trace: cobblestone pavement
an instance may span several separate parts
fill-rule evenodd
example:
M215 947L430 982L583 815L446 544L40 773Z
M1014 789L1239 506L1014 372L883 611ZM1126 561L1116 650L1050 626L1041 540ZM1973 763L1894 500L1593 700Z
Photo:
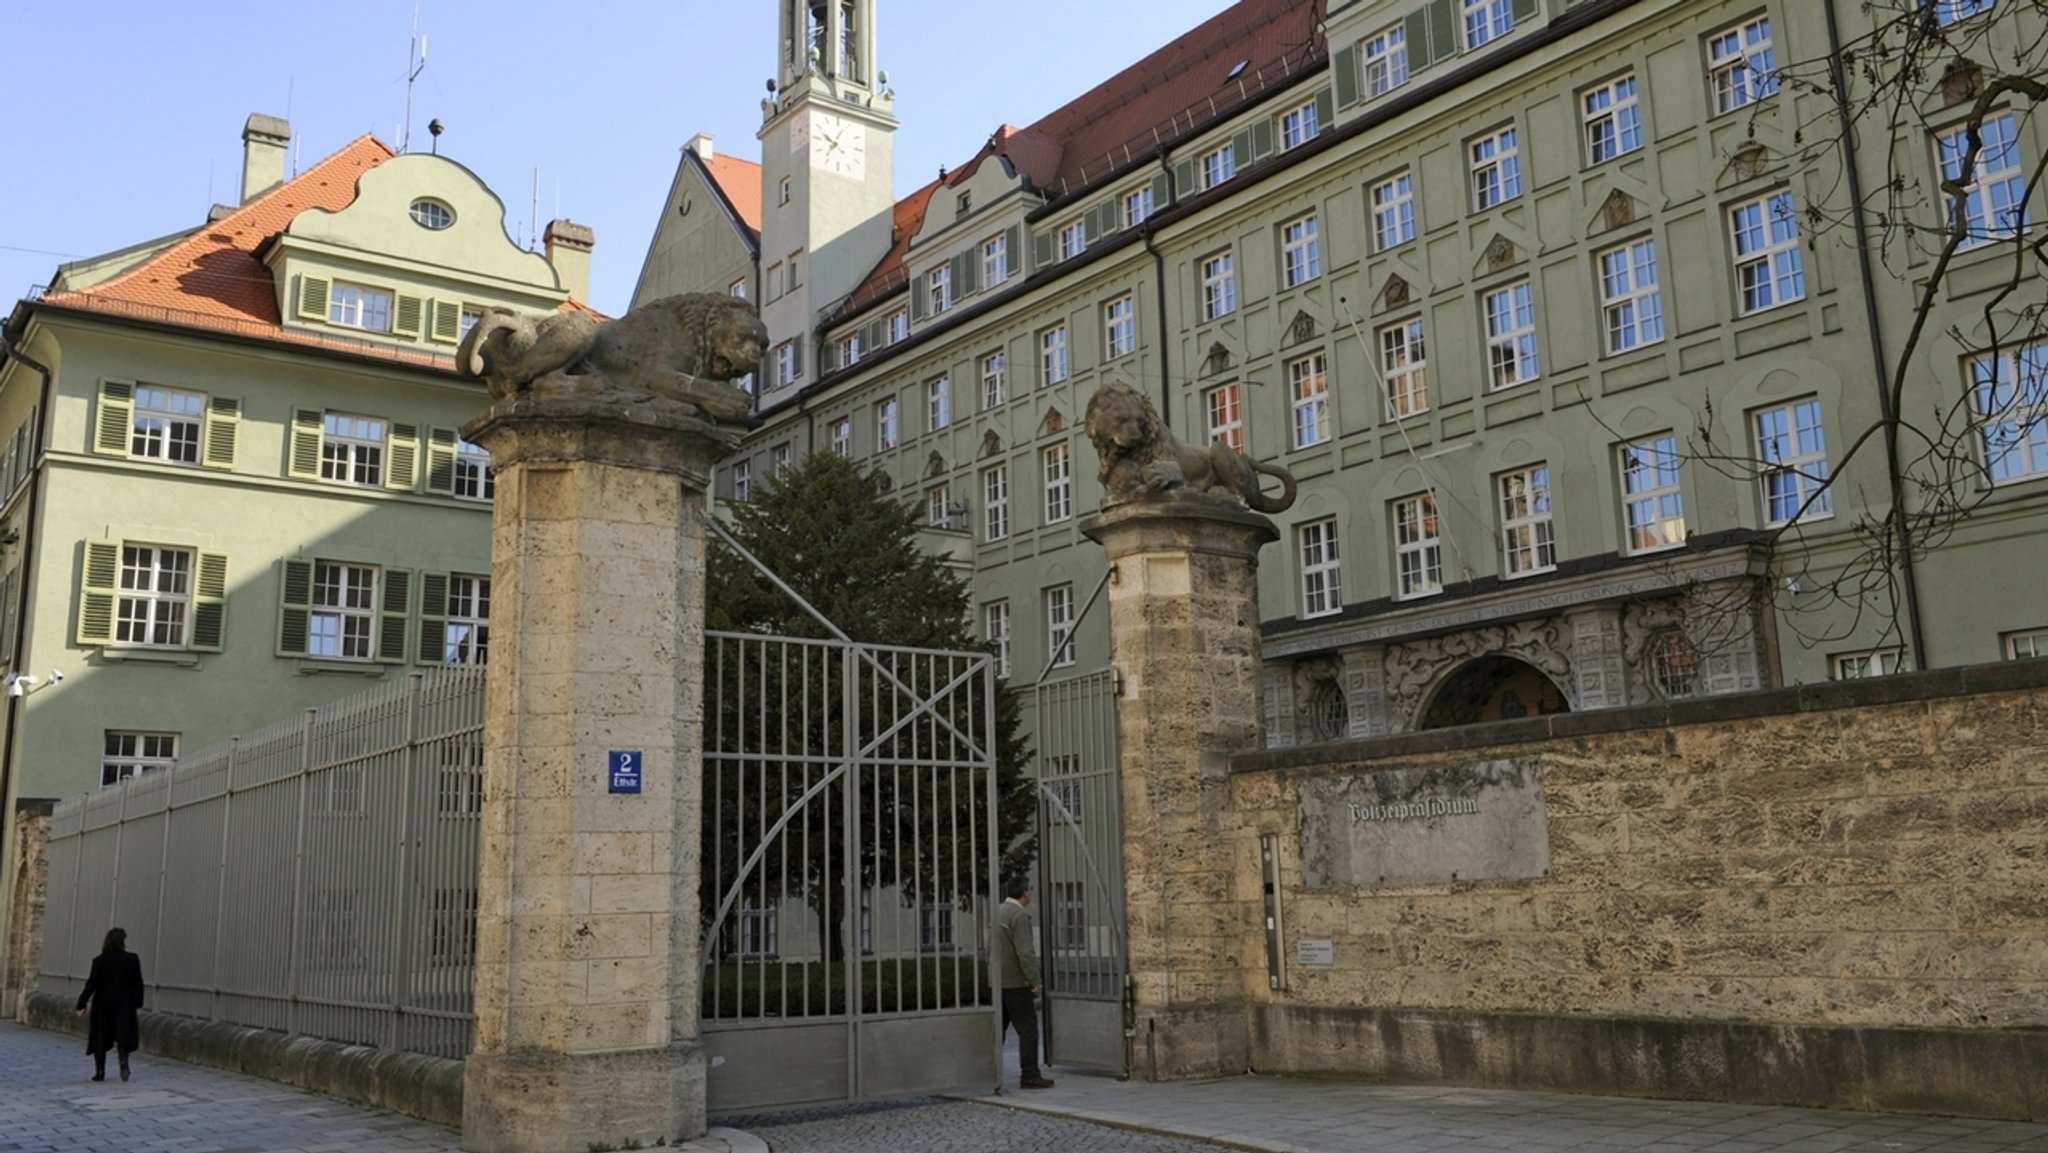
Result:
M761 1140L774 1153L962 1153L987 1150L1022 1153L1219 1153L1216 1144L1118 1128L1036 1112L987 1107L975 1102L922 1098L901 1101L738 1116L721 1116L718 1120Z

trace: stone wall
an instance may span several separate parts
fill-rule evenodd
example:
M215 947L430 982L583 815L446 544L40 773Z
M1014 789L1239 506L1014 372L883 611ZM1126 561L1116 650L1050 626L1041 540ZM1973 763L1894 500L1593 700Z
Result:
M47 801L26 805L12 814L13 828L6 840L12 859L10 868L0 873L11 878L9 891L5 893L7 935L0 945L0 1019L13 1019L21 1010L21 999L34 985L38 969L48 866L48 836L52 806Z
M1256 910L1236 902L1254 1067L1261 1071L2048 1119L2048 680L2048 663L2031 661L1240 755L1232 761L1233 855L1243 874L1266 834L1280 838L1285 987L1269 990ZM1540 764L1549 854L1547 877L1392 887L1303 885L1303 783L1390 770L1450 769L1506 759Z

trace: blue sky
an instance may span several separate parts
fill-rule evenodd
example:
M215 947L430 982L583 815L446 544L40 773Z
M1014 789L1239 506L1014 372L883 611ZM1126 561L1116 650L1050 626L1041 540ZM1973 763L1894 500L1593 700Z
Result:
M289 117L303 168L367 131L397 146L415 7L413 0L287 5L271 0L0 0L0 37L10 95L6 156L0 168L0 313L64 261L106 252L202 223L209 204L237 198L243 122L252 111ZM445 122L440 151L472 168L506 201L508 232L521 243L530 238L537 169L540 223L564 215L596 229L592 303L614 314L625 307L684 142L699 130L713 134L721 151L758 159L759 102L772 67L776 8L767 0L598 0L574 5L523 0L418 0L418 23L428 42L427 64L413 88L412 148L427 150L429 118ZM1001 122L1027 124L1228 5L1228 0L1036 0L1028 5L912 0L880 0L878 58L898 96L897 192L903 194L970 156Z

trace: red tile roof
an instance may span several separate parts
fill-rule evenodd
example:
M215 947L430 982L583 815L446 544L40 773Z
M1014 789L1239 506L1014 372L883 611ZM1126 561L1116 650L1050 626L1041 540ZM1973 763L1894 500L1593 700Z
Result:
M842 305L832 311L828 323L866 309L900 289L907 283L905 260L912 241L921 230L928 204L942 182L935 180L895 204L891 246L874 268Z
M946 184L965 179L987 157L1002 156L1038 190L1056 198L1081 191L1135 166L1153 163L1156 147L1205 130L1272 89L1294 82L1323 65L1328 53L1318 23L1322 0L1242 0L1029 126L1001 125L971 161L950 173ZM908 280L904 262L910 241L921 227L936 181L896 204L894 245L854 293L828 319L828 323L846 318L903 289Z
M760 164L715 152L713 157L704 163L716 187L726 198L743 223L758 237L762 220L762 177Z
M366 134L298 176L245 203L127 271L82 290L48 292L38 302L44 306L117 316L146 322L294 344L415 365L453 370L453 353L282 325L273 273L259 255L302 212L314 208L336 213L354 203L361 175L395 156L390 147ZM580 302L568 301L561 308L599 314Z
M1037 187L1056 196L1070 193L1130 166L1149 162L1156 146L1202 130L1274 86L1286 84L1320 65L1328 53L1319 29L1320 0L1242 0L1026 128L998 130L995 144Z
M257 253L302 211L318 208L334 213L354 202L361 174L391 158L395 153L371 135L364 135L302 174L244 204L151 259L84 292L52 292L44 298L47 304L115 311L120 304L173 310L192 318L213 318L238 323L280 324L278 297L271 271Z

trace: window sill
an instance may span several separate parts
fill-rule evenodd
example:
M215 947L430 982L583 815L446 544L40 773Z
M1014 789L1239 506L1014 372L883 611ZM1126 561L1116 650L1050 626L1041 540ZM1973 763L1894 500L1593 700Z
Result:
M379 663L367 661L362 662L301 658L296 661L296 674L303 676L326 675L345 675L369 678L383 678L387 668Z
M123 648L108 646L99 650L102 661L144 664L154 664L178 667L199 667L202 654L189 650L149 649L143 648Z

